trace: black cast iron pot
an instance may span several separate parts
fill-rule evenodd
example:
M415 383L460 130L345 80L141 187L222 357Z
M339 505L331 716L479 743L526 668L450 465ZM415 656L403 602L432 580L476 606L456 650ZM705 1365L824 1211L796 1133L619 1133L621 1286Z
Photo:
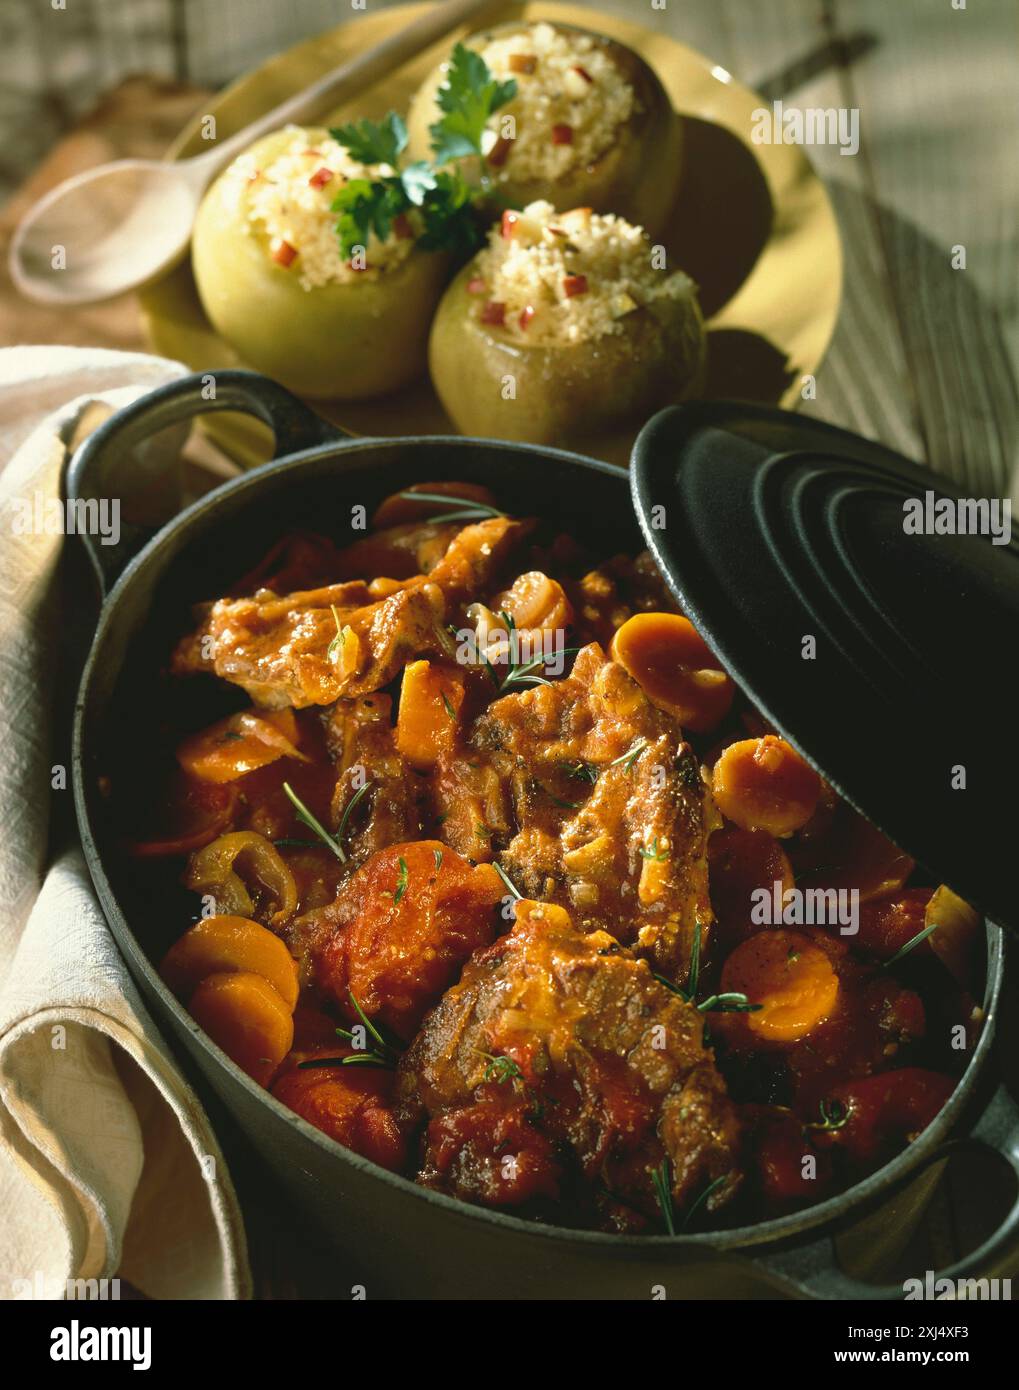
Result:
M116 496L115 474L130 449L162 429L216 409L246 412L274 429L277 458L204 496L150 538L131 530L116 548L87 542L105 598L77 701L74 728L74 789L84 852L109 924L146 1001L286 1190L335 1246L349 1253L370 1296L504 1298L692 1298L760 1295L762 1282L774 1293L832 1298L902 1298L903 1289L862 1283L837 1267L834 1245L880 1244L903 1210L917 1212L951 1146L971 1142L999 1152L1019 1178L1019 1113L1003 1086L995 1086L994 1034L1006 952L998 929L987 927L986 1027L955 1093L934 1123L896 1159L853 1189L799 1214L743 1228L689 1236L622 1237L540 1226L428 1192L340 1147L257 1086L204 1035L157 975L156 964L185 921L153 893L149 879L117 851L98 785L112 748L136 735L137 701L192 604L225 591L288 528L325 529L414 481L444 478L487 483L511 512L543 513L605 554L642 547L625 470L566 452L471 438L354 439L342 437L278 385L254 374L224 371L215 378L215 400L207 399L209 378L189 377L161 387L110 418L78 451L67 472L69 498ZM995 1274L1019 1242L1018 1199L992 1238L940 1278Z

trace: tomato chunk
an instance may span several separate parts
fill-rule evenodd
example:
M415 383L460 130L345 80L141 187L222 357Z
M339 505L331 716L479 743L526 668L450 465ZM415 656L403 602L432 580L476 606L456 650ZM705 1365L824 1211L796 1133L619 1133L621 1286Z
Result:
M293 1067L282 1073L271 1088L274 1096L307 1121L345 1147L392 1171L400 1171L406 1163L406 1144L389 1104L393 1081L393 1073L381 1068L339 1064L325 1067ZM349 1054L350 1048L328 1045L312 1051L304 1060L319 1060Z
M955 1087L955 1081L947 1075L917 1067L908 1067L838 1084L831 1089L826 1105L827 1112L836 1116L834 1127L819 1134L818 1139L841 1149L860 1165L875 1166L883 1162L926 1129L944 1106Z
M438 840L392 845L375 854L346 881L335 902L295 923L297 934L314 940L311 955L315 980L349 1017L355 1018L351 995L369 1017L377 1017L402 1038L410 1038L473 951L494 939L498 922L497 908L506 889L491 865L473 866Z

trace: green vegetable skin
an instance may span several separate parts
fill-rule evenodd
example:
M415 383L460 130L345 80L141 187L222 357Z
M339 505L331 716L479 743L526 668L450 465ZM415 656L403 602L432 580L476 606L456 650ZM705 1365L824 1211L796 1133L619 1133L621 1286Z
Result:
M460 272L444 294L433 324L429 348L429 363L434 386L448 414L464 434L556 445L570 445L700 391L706 360L706 339L696 296L634 310L621 321L622 331L581 343L560 347L528 347L499 328L480 322L481 296L471 294L466 286L478 273L476 259ZM516 399L504 399L504 378L515 379Z
M272 261L266 239L225 202L222 180L215 181L197 214L192 244L192 261L199 292L209 320L245 361L304 396L328 399L356 399L386 394L405 385L424 371L430 322L449 269L446 255L415 250L398 268L348 283L303 290L297 277L298 262L285 269ZM268 161L287 137L278 131L257 142L251 149L257 160ZM312 131L310 136L322 138L326 132Z
M558 211L587 206L597 212L615 212L656 236L664 229L677 194L682 170L683 130L681 121L655 72L641 57L623 45L601 35L590 34L613 60L622 78L634 88L637 108L622 128L616 143L593 165L582 168L557 181L500 179L496 186L500 205L522 207L538 199L548 199ZM429 127L441 116L435 94L445 78L441 65L429 76L413 98L407 119L409 160L429 158L430 151ZM469 37L467 46L480 50L490 38L520 30L520 24L509 24ZM510 102L499 114L514 114L516 103ZM571 26L554 25L561 32L571 32Z

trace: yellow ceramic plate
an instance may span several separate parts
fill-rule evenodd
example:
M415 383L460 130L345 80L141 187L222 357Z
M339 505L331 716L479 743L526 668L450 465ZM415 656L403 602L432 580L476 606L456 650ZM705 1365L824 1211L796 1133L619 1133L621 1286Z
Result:
M800 400L801 378L817 371L833 331L841 295L842 255L837 225L826 192L800 149L790 145L754 145L750 140L753 110L767 103L708 59L668 37L577 5L529 3L509 6L493 23L517 18L546 19L600 30L637 51L656 69L676 108L687 118L686 169L668 242L671 264L679 265L697 281L710 336L708 396L750 398L793 406ZM413 4L359 17L278 55L219 95L210 105L220 137L228 135L417 15L426 6ZM244 364L208 323L199 300L187 260L139 297L152 349L201 371ZM426 380L386 400L315 407L351 432L369 435L446 433L454 430ZM327 114L326 124L356 116L381 117L389 108L405 111L414 90L457 40L454 33L349 105ZM247 466L270 455L268 431L248 418L220 416L210 419L210 434L238 463ZM625 462L633 430L588 446L595 454ZM203 152L198 117L171 149L172 158Z

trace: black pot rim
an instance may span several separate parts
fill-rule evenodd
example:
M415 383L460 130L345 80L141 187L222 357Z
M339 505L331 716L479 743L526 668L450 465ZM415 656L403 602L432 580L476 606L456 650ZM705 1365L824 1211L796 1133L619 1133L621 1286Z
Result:
M627 469L570 451L502 440L459 436L411 436L398 438L362 437L328 443L282 456L229 480L188 506L163 526L129 562L104 601L74 704L73 781L76 812L86 861L105 914L118 943L168 1012L215 1064L284 1123L289 1124L326 1155L342 1161L394 1189L411 1194L463 1221L478 1222L553 1245L567 1241L604 1249L606 1254L676 1251L684 1247L731 1251L781 1243L809 1234L818 1235L851 1215L862 1215L930 1164L939 1154L969 1102L993 1046L996 1011L1003 980L1005 949L1002 933L990 923L986 924L988 952L984 1001L985 1021L973 1053L949 1100L922 1135L888 1163L852 1187L802 1211L752 1225L693 1234L627 1236L535 1222L460 1201L383 1168L337 1143L279 1102L269 1091L257 1085L203 1032L163 982L121 910L108 879L92 828L82 753L88 741L86 719L91 683L120 599L143 570L158 564L161 551L170 539L220 507L223 498L250 491L257 494L267 480L329 458L397 445L409 454L418 446L520 453L581 466L619 479L629 501L629 474Z

